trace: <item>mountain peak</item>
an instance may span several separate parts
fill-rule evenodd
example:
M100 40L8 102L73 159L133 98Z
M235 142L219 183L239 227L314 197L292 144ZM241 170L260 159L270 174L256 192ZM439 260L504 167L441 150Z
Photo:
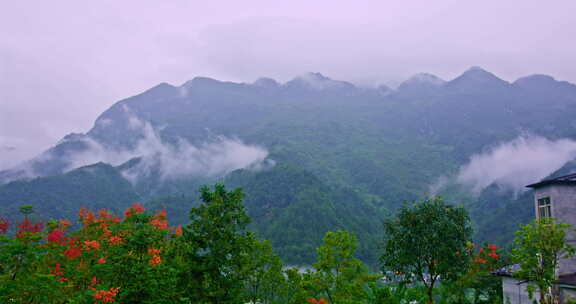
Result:
M468 69L460 76L458 77L465 77L472 78L470 77L479 78L494 78L500 80L502 80L490 72L478 66L473 66Z
M490 73L486 71L486 70L479 66L471 66L466 72L465 70L465 74L467 72L473 72Z
M428 73L419 73L414 75L407 80L402 83L401 85L408 84L424 84L438 86L443 85L446 81L432 74Z
M316 90L349 88L354 88L354 86L350 83L343 81L334 80L320 73L316 72L309 72L297 77L290 81L286 83L286 86L291 87L303 87Z
M325 81L329 81L333 80L329 78L319 72L308 72L300 76L301 77L307 79L311 79Z
M546 83L553 83L557 82L557 80L551 76L542 74L535 74L531 75L519 78L515 81L514 80L514 84L521 85L527 84Z
M181 86L184 87L190 87L195 86L210 85L220 83L220 81L212 78L200 76L198 76L193 78L193 79L186 82Z
M260 77L262 78L258 78L253 84L255 86L265 88L275 88L279 86L278 82L275 80L271 78L265 77Z
M565 96L574 96L574 93L576 93L576 85L566 81L559 81L551 76L542 74L534 74L526 77L522 77L513 82L513 86L532 92L539 91L548 95L549 96L554 92L565 92L562 94L569 94Z
M473 66L467 70L462 74L449 82L448 81L448 85L452 87L458 87L462 89L480 90L484 90L490 87L501 87L509 85L509 83L499 78L492 73L487 71L482 68L477 66Z
M397 89L397 96L409 98L428 96L434 95L438 93L442 87L446 82L442 79L432 74L426 73L419 73L414 75L405 81L400 84Z

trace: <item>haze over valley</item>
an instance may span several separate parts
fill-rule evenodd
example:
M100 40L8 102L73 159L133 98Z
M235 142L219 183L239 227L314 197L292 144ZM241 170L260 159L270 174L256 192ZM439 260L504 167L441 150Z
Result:
M137 95L121 100L99 115L87 133L71 133L37 156L0 171L0 204L4 214L16 216L20 204L33 204L47 217L63 216L73 219L79 206L121 210L137 200L152 208L167 208L174 223L187 223L187 208L198 203L197 190L203 184L222 182L231 187L242 186L247 194L246 205L254 221L251 227L261 236L272 240L275 249L290 263L308 263L314 258L313 249L327 230L344 229L356 232L363 244L359 253L363 259L373 262L374 237L384 216L408 201L439 194L468 206L478 227L477 237L481 240L491 239L505 244L513 238L511 225L528 222L534 210L526 210L511 218L503 211L525 204L529 196L524 185L561 172L572 172L576 155L576 130L572 118L576 113L576 85L549 76L536 74L508 82L479 67L472 67L453 79L445 80L430 74L418 74L404 81L395 89L384 86L368 88L329 78L320 73L308 73L283 83L265 77L251 83L228 82L199 76L178 86L161 83Z
M383 220L411 201L439 195L451 204L465 206L472 218L475 240L509 245L518 226L533 219L532 192L524 186L545 178L576 172L576 86L574 1L558 1L551 5L521 0L469 2L442 0L427 3L400 1L349 3L297 1L274 3L259 0L198 2L118 1L104 0L88 4L76 1L36 2L23 0L0 3L0 218L18 219L20 205L34 205L39 219L65 218L76 224L78 208L107 209L119 213L138 201L151 211L165 208L173 225L187 225L191 208L200 204L199 187L221 183L229 189L241 187L247 196L242 199L252 220L248 229L263 239L268 239L286 264L312 264L324 234L341 229L355 233L359 240L358 258L376 266Z

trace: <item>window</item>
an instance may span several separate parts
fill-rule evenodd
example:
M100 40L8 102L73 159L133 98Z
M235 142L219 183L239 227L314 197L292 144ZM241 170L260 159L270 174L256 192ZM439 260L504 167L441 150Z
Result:
M545 197L537 200L538 204L538 217L541 218L551 217L551 204L550 199L549 197Z

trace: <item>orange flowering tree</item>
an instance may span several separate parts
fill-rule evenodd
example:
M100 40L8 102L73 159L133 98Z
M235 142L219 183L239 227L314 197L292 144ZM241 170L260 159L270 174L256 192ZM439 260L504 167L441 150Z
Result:
M34 220L31 216L33 209L29 206L22 207L23 219L14 226L0 216L0 303L243 303L251 300L263 303L274 303L281 296L278 291L285 281L280 260L273 252L270 243L256 241L254 234L246 230L250 218L246 215L242 201L244 195L240 189L228 192L223 185L215 185L213 192L208 186L201 189L202 204L191 210L191 223L186 228L170 226L164 210L155 213L147 211L142 205L135 203L120 216L103 209L97 211L80 208L79 220L75 230L71 231L72 224L66 220L44 223Z
M473 243L469 242L467 246L468 255L471 259L468 270L459 279L454 281L446 282L443 287L443 297L446 303L466 303L468 298L472 298L471 303L480 303L483 301L486 303L502 303L502 288L500 279L491 273L506 265L500 255L498 245L491 244L487 244L479 248Z
M174 288L178 273L177 266L170 263L173 259L167 260L162 257L169 250L177 237L174 229L169 228L165 210L154 214L147 213L141 205L135 204L126 211L123 219L109 214L105 209L95 213L81 209L80 216L83 227L74 236L70 245L65 252L65 259L77 269L76 277L84 281L83 285L94 292L94 297L101 296L103 300L112 295L121 303L128 303L145 299L151 303L176 303L175 299L179 299L179 292Z
M169 253L181 234L181 229L173 229L168 224L165 210L155 214L147 213L140 204L135 204L125 212L123 217L116 216L105 210L95 212L81 208L79 215L81 227L73 233L68 233L69 221L51 221L46 224L32 221L29 216L32 210L28 207L23 208L24 218L16 227L13 236L7 235L9 228L7 220L0 220L0 302L7 303L175 303L187 301L175 287L181 268L177 263L178 259L167 259L163 257Z
M122 214L114 214L107 210L80 209L78 224L73 224L66 220L40 222L33 217L33 209L30 205L21 207L22 219L14 224L0 216L0 303L20 303L39 304L50 303L89 304L112 303L268 303L304 304L308 303L363 303L365 283L375 280L353 256L357 244L353 236L342 231L327 234L326 243L319 250L319 261L315 266L316 272L301 273L296 269L284 270L279 257L274 254L270 243L257 240L253 233L246 230L250 220L241 201L244 195L240 189L228 191L220 184L213 187L203 187L200 192L202 203L190 211L190 224L185 227L170 227L165 210L150 212L136 202Z
M58 299L64 299L65 295L61 287L64 283L56 274L51 274L46 264L46 260L52 259L54 255L51 250L51 244L44 244L43 240L45 236L44 229L44 223L35 221L29 217L34 212L31 206L22 206L21 211L24 215L24 219L14 225L11 235L7 235L11 224L5 219L1 219L0 232L0 303L49 303Z

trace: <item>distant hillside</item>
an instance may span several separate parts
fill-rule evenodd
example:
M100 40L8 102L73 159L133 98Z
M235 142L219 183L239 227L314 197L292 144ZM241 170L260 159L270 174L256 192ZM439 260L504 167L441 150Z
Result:
M75 220L80 206L84 206L96 210L103 208L108 208L116 212L120 212L133 203L141 200L140 196L134 192L132 185L118 173L116 169L107 164L100 163L79 168L62 175L36 178L28 181L16 181L0 186L0 213L14 219L18 213L20 205L34 205L38 216L55 219L66 218Z
M244 187L248 195L246 203L254 219L256 229L264 236L272 238L279 249L301 261L309 258L309 250L300 247L303 242L313 244L326 228L349 227L360 235L374 234L381 215L392 211L403 203L427 195L442 178L455 176L470 157L498 144L510 141L524 134L534 134L549 139L576 139L576 86L544 75L527 76L511 83L475 66L453 80L447 81L430 74L419 74L404 82L395 90L386 87L362 88L315 73L309 73L282 84L270 79L261 79L253 83L234 83L199 77L178 86L163 83L143 93L120 101L100 115L91 130L84 134L70 134L45 153L16 168L0 172L0 205L6 208L25 203L41 204L48 211L80 205L107 206L122 208L136 199L147 201L163 197L194 197L199 185L220 181ZM494 185L477 197L456 186L445 187L440 193L456 202L463 201L473 211L479 237L509 240L517 224L530 220L530 209L516 211L522 205L512 195L493 191L499 185ZM108 169L93 176L78 168L100 162L109 164ZM176 200L174 209L186 212L189 204ZM514 213L507 222L503 220L510 213Z

